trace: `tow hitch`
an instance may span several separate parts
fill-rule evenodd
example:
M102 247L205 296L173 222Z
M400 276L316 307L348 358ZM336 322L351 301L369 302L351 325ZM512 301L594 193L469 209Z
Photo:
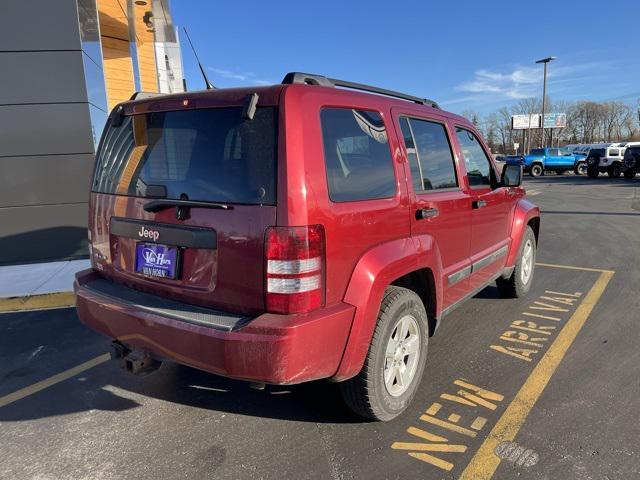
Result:
M111 345L111 358L114 360L119 360L121 363L121 368L126 371L135 375L147 375L157 370L160 366L162 362L154 359L150 353L145 351L135 349L133 350L118 341L113 341Z

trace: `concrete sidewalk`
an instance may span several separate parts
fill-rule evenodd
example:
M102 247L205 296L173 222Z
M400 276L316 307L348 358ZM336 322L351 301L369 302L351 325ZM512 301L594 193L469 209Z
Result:
M60 308L74 305L73 284L75 273L79 271L90 267L90 260L86 260L78 260L8 266L0 267L0 312L24 310L29 309Z

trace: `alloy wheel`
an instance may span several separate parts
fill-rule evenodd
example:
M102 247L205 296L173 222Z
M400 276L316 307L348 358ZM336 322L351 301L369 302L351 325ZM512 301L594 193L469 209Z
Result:
M524 247L522 256L522 260L521 277L522 283L526 285L530 281L533 271L533 266L534 248L531 239L528 239Z
M411 315L405 315L397 322L387 343L383 373L383 379L387 392L392 396L397 397L403 394L410 386L414 378L419 363L420 349L421 346L420 331L417 320Z

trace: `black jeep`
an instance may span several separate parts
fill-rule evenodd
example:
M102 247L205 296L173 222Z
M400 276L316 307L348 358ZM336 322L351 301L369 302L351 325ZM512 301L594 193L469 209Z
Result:
M593 178L599 177L600 169L600 162L603 157L606 157L606 148L593 148L589 150L588 155L586 159L587 167L587 173L588 177Z
M640 172L640 145L636 145L627 148L624 156L623 163L623 167L624 169L623 174L626 179L631 179L635 177L636 173Z

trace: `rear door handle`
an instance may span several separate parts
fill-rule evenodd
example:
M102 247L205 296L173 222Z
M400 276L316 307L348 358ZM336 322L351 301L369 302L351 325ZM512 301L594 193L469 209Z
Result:
M477 200L473 201L472 205L474 209L478 209L487 206L487 202L483 200Z
M439 213L439 211L435 208L429 208L427 209L420 209L416 211L416 219L419 220L436 217Z

